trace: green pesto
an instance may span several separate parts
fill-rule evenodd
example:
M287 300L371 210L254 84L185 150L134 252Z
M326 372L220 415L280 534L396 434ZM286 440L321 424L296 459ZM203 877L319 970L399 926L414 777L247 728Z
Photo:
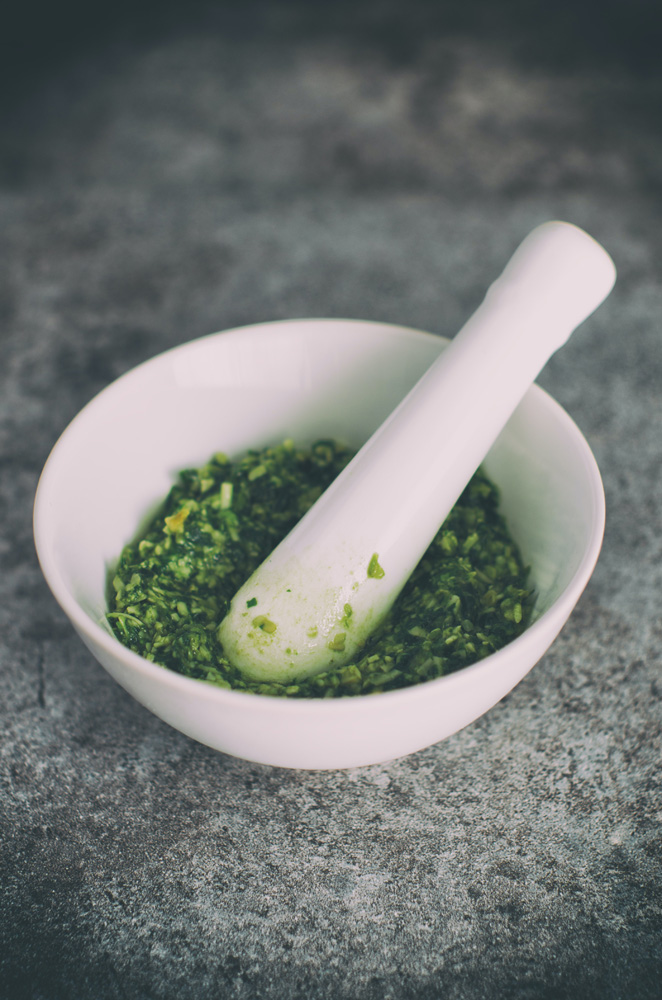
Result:
M251 452L232 462L220 453L201 469L184 471L145 534L124 549L108 586L108 621L118 639L135 652L176 672L223 687L263 694L313 698L375 693L405 687L451 673L496 651L524 631L533 600L519 553L498 510L498 491L481 471L475 475L427 551L390 614L353 663L289 686L249 681L225 658L216 630L237 590L329 485L351 458L351 451L334 441L320 441L304 451L291 442ZM246 604L256 610L255 622L266 632L276 629L252 598ZM366 571L377 579L384 574L375 552ZM328 640L332 649L344 649L345 632L339 632ZM347 604L342 624L347 627L353 611Z

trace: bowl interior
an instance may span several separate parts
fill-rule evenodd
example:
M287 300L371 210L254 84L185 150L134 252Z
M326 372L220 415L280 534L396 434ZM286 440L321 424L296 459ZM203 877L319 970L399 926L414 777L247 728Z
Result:
M106 577L122 548L158 506L181 469L202 464L215 452L236 453L290 437L303 444L333 436L359 448L422 374L446 344L442 338L406 329L364 322L324 320L275 323L213 335L172 350L129 372L93 399L62 435L42 475L35 512L35 534L42 568L58 600L82 631L104 628ZM589 448L566 413L535 385L527 394L486 459L486 470L502 490L502 507L531 572L538 595L534 617L542 616L565 590L586 561L598 557L602 488Z

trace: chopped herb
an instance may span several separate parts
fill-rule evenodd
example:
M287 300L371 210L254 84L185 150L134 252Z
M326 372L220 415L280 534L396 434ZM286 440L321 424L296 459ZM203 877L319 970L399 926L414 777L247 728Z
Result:
M329 649L333 651L341 652L345 649L346 635L343 631L335 635L327 644Z
M534 598L519 553L498 510L498 491L482 472L476 474L426 552L389 616L366 644L356 661L292 685L250 682L226 658L216 632L236 591L328 486L352 457L348 449L327 439L303 451L289 441L232 460L218 452L203 469L183 471L160 512L143 536L125 548L108 583L108 621L119 641L151 661L185 675L225 688L295 698L324 698L376 693L408 686L451 673L494 652L520 634L526 626ZM342 652L352 619L352 606L346 603L328 647ZM368 563L368 576L379 580L384 574L376 552ZM260 614L252 622L268 636L278 625ZM257 606L256 598L246 601L248 609Z
M167 529L171 532L175 533L181 531L186 520L189 514L189 509L185 508L181 508L176 514L165 517L165 524Z
M371 558L367 570L367 576L370 578L379 579L384 578L385 572L378 562L378 554L374 553Z
M231 508L233 491L233 484L230 482L224 482L221 484L220 495L220 505L221 509L226 509ZM209 482L211 487L213 484L213 480L204 480L203 482Z
M264 632L270 634L276 632L277 628L276 624L265 616L257 616L253 621L253 625L260 629Z

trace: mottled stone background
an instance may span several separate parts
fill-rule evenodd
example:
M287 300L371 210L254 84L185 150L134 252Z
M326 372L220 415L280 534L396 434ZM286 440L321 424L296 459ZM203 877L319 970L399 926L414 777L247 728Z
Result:
M286 2L78 5L23 6L2 28L0 160L0 490L2 501L0 552L0 996L9 1000L206 1000L480 1000L658 1000L662 996L661 665L662 431L661 283L662 88L656 3L390 2ZM513 693L478 722L444 743L390 764L347 772L303 773L258 766L212 752L165 726L115 685L83 648L45 587L32 549L31 507L38 474L58 434L87 400L120 373L170 345L228 326L290 316L341 316L391 321L452 335L528 229L551 217L585 226L613 252L620 278L611 298L549 365L540 380L573 415L595 450L607 488L608 522L603 555L576 612L549 653Z

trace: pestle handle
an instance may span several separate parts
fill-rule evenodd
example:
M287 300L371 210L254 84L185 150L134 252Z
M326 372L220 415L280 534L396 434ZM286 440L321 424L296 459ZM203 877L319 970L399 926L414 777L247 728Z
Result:
M229 660L254 678L288 683L349 662L394 602L425 550L534 379L550 357L607 296L615 281L615 268L607 252L584 231L564 222L549 222L535 229L521 244L499 278L491 285L481 305L435 362L306 515L238 592L218 632Z

